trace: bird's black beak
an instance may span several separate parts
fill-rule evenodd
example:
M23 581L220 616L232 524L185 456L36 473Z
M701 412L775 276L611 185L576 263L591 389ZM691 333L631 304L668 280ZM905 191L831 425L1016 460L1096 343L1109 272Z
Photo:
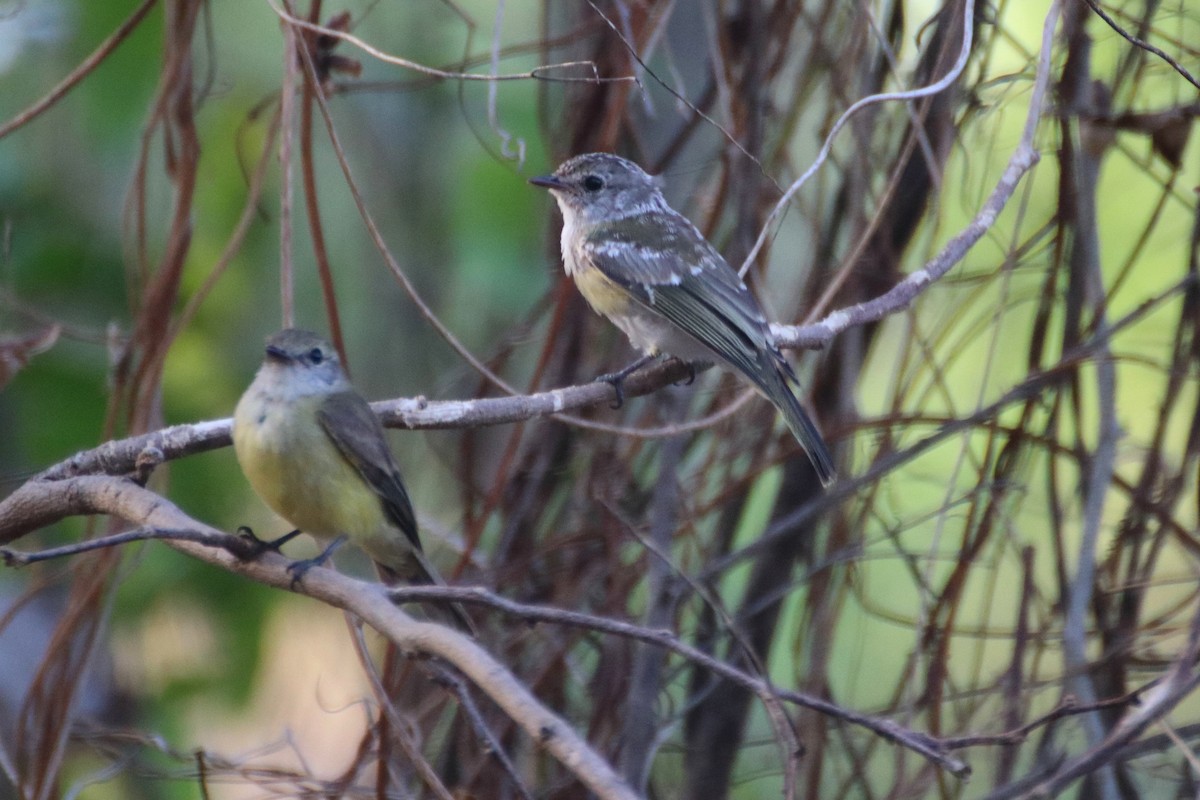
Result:
M528 182L533 185L548 189L566 189L566 184L554 175L544 175L530 178Z
M266 355L268 360L283 363L290 361L290 358L285 349L273 344L268 344L266 347Z

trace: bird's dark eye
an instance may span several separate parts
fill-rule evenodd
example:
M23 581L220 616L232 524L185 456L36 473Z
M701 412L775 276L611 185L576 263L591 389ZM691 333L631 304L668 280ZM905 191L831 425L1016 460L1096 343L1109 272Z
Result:
M309 351L308 357L311 363L318 366L324 359L324 352L319 348L314 348Z
M589 175L584 178L582 183L583 187L586 191L593 192L597 191L604 187L604 180L596 175Z

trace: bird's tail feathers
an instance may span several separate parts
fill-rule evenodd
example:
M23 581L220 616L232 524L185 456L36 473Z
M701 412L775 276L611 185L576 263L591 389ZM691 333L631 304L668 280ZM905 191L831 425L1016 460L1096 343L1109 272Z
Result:
M384 583L390 585L399 585L403 584L443 586L447 585L423 552L414 550L401 571L376 561L376 567ZM429 602L422 604L442 621L451 623L455 627L474 637L478 631L460 603Z
M796 384L796 378L787 362L780 358L783 364L771 362L765 365L760 379L755 381L766 396L780 411L787 425L806 453L824 487L829 485L836 479L836 471L831 454L820 432L801 404L792 386Z

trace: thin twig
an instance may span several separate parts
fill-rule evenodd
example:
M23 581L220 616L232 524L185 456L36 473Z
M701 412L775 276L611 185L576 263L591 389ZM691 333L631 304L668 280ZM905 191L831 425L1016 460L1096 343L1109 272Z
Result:
M1137 37L1125 30L1100 7L1096 0L1084 0L1094 13L1098 16L1117 33L1132 44L1149 52L1160 58L1192 85L1200 90L1200 82L1181 64L1159 48Z
M281 166L280 179L280 220L279 224L280 258L280 292L282 327L289 328L295 325L295 294L294 263L292 255L293 163L292 155L296 117L295 106L297 63L297 34L294 28L289 26L284 31L283 64L283 78L280 93L280 109L281 129L279 157Z
M1153 724L1163 718L1200 685L1200 675L1194 669L1200 653L1200 607L1198 605L1189 629L1185 647L1163 679L1154 689L1143 696L1140 703L1115 726L1104 741L1062 764L1052 775L1019 796L1030 800L1057 797L1076 780L1098 769L1112 764L1115 756Z
M430 401L423 397L383 400L371 404L386 427L412 429L456 429L517 422L610 401L611 388L604 384L590 383L521 396L470 400ZM173 426L126 439L112 440L50 466L30 479L51 481L92 474L123 475L134 472L139 459L151 458L161 463L231 445L231 419L227 418ZM1063 371L1091 356L1099 344L1094 338L1063 356L1061 362L1045 372L1032 374L990 405L969 416L944 425L940 430L900 453L891 454L860 477L861 481L871 481L922 453L963 427L984 424L1007 406L1043 392L1063 379ZM672 360L629 376L623 388L627 397L641 396L688 377L686 367ZM1186 276L1151 301L1147 301L1110 326L1110 337L1140 320L1196 283L1194 277ZM823 502L837 502L857 490L857 482L847 482L827 495ZM0 542L4 542L3 523L0 519ZM729 566L723 562L711 566L718 570ZM818 510L807 508L795 512L807 514Z
M818 154L808 169L787 188L762 226L760 234L739 268L739 274L745 275L771 234L772 226L786 209L792 198L827 160L836 136L852 117L864 108L880 103L894 101L908 101L937 94L952 85L961 74L969 58L973 42L975 3L963 2L963 25L962 44L957 60L943 77L931 84L917 89L897 92L880 93L862 98L851 105L837 120L826 137ZM1044 47L1042 64L1039 68L1039 78L1048 71L1051 52L1049 47ZM1040 117L1041 109L1040 97L1035 89L1034 97L1031 103L1031 113Z
M652 764L657 750L659 719L657 699L664 682L665 655L661 649L644 645L635 649L632 658L621 739L622 743L619 766L625 778L636 791L645 794ZM661 449L660 460L649 513L651 542L659 552L669 552L679 522L680 506L679 469L684 450L684 438L677 436L666 441ZM647 607L644 618L647 629L672 628L678 598L671 566L662 559L653 558L648 561L646 576ZM676 393L666 391L660 404L660 414L670 422L681 415L685 407Z
M340 315L337 302L334 279L325 238L324 226L321 217L314 162L313 134L313 105L314 93L324 89L313 80L312 71L305 69L304 74L304 89L301 97L299 137L301 173L308 227L325 309L330 338L342 361L347 373L351 374L349 357L346 350ZM311 58L316 37L310 35L301 38L299 44ZM315 22L320 11L320 3L314 2L311 7L310 15Z
M213 265L203 284L189 298L187 304L172 325L170 336L173 340L194 318L201 306L211 293L241 248L256 216L265 178L280 128L280 116L278 108L267 127L266 138L258 161L252 174L242 212L220 256Z
M31 106L22 111L0 127L0 139L33 120L51 107L89 74L118 46L126 39L156 4L158 0L145 0L126 20L86 58L57 85Z
M603 13L593 0L587 0L590 7L608 26L620 40L630 55L636 62L641 70L652 77L658 84L692 112L719 131L725 139L762 170L761 162L728 130L690 101L674 87L659 77L645 62L632 42L608 16ZM764 176L773 182L775 181L763 171Z
M385 53L350 33L316 24L291 15L270 0L266 1L283 21L293 26L348 42L379 60L435 78L469 81L509 81L534 79L584 83L635 82L633 76L602 77L595 74L595 64L590 61L573 61L539 66L532 70L518 73L484 74L448 71L426 66L413 61ZM576 67L588 67L594 72L591 77L550 77L543 74L552 70L563 70Z
M869 730L918 754L958 777L964 777L971 771L969 766L944 752L934 737L904 728L890 720L859 713L813 695L772 686L681 641L669 630L654 630L632 623L552 607L520 603L497 595L481 587L409 586L388 588L388 593L397 603L439 600L488 606L531 622L548 622L613 634L665 648L753 692L760 697L772 696Z
M378 727L383 729L385 721L417 775L439 800L454 800L454 796L433 767L423 755L409 731L409 727L390 698L382 679L371 658L370 650L364 637L361 623L347 611L346 618L352 633L354 645L361 664L386 720L380 720ZM380 729L379 762L381 769L387 761L382 752L386 746ZM385 662L396 657L395 649L389 646ZM361 752L368 752L369 745L365 740ZM375 734L370 731L363 735L368 739L373 738ZM377 788L386 790L386 785Z
M463 680L451 669L436 662L431 662L430 668L441 682L454 694L476 734L485 744L488 755L497 762L516 788L518 795L525 800L534 800L533 794L525 784L499 738L491 729Z
M527 687L479 645L465 635L436 623L418 622L396 607L382 586L355 580L326 568L312 568L298 584L289 570L290 560L268 551L251 560L241 560L225 549L189 541L172 540L169 545L197 559L274 588L291 590L314 598L331 606L352 612L402 650L425 653L450 662L591 791L604 800L638 800L636 796L597 752L565 720L538 701ZM226 535L185 515L175 504L129 481L108 477L85 476L56 482L31 481L0 502L0 541L17 529L33 530L70 516L85 514L108 514L142 527L170 530L195 530L218 538Z
M473 369L510 395L516 395L520 393L491 370L465 346L426 303L405 271L393 255L368 208L351 171L349 163L336 131L324 92L320 85L310 53L302 49L301 54L304 66L314 85L313 95L319 105L330 141L346 182L356 206L372 240L391 272L398 280L423 317L433 328Z
M18 567L121 545L136 541L162 540L167 541L187 541L214 547L221 547L242 557L249 557L253 552L253 544L246 539L226 534L215 536L209 531L199 531L191 529L169 529L141 527L135 529L75 543L33 552L24 552L0 547L0 557L8 567Z

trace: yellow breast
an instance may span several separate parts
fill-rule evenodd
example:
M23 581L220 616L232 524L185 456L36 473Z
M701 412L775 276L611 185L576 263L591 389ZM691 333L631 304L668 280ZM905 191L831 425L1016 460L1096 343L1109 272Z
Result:
M629 312L629 307L632 301L627 291L586 261L578 265L571 274L580 292L595 311L610 318L623 316Z
M321 427L316 417L318 399L297 399L284 403L247 392L238 406L233 432L235 450L240 466L257 494L277 513L295 527L322 540L344 535L360 543L377 535L387 524L380 500L340 453Z

